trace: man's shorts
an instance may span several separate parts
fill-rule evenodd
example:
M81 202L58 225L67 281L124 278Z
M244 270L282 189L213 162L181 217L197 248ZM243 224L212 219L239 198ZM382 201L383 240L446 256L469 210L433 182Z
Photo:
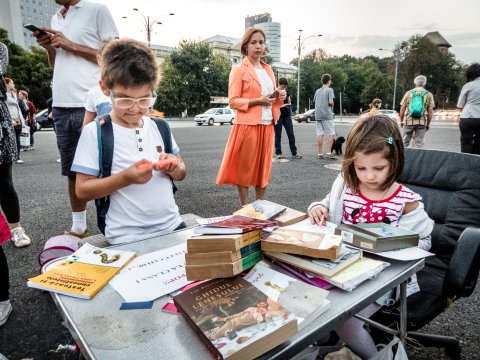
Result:
M316 129L317 135L335 135L334 122L333 118L332 120L317 120L316 123Z
M76 173L70 171L73 161L76 149L82 129L83 121L85 113L85 108L66 108L54 107L53 110L54 125L57 141L57 146L59 150L61 161L61 171L62 175L67 176L73 175Z

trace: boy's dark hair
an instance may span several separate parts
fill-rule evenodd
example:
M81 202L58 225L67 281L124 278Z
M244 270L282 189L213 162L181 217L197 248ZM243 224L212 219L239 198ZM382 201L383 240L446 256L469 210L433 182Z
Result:
M127 88L141 87L146 85L151 87L152 90L155 89L158 81L158 70L155 58L151 50L140 42L130 39L113 39L106 44L102 54L102 69L101 78L109 90L116 86L121 86Z
M288 84L288 82L286 78L283 77L278 79L280 80L278 81L279 85L282 85L287 86Z
M329 74L323 74L321 80L323 85L327 84L331 79L331 75Z
M467 67L465 71L467 83L474 80L479 77L480 77L480 63L472 63L471 65Z
M404 147L400 131L398 125L386 115L369 115L367 114L360 117L353 126L347 138L345 156L342 168L342 173L346 184L353 192L358 192L359 184L359 180L355 171L354 162L357 152L364 154L370 154L382 152L390 165L389 173L385 183L381 186L381 190L386 190L396 181L403 169L404 163Z

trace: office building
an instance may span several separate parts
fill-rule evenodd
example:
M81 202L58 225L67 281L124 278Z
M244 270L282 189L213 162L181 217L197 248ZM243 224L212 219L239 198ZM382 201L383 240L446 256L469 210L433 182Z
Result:
M267 13L262 13L264 14L260 14L251 16L247 16L245 19L245 28L252 27L256 26L255 25L260 23L271 22L272 20L271 14Z
M266 37L266 41L268 49L268 53L272 58L273 62L280 62L281 54L281 44L280 40L281 34L281 24L277 22L273 22L272 19L271 14L268 13L258 14L259 15L247 16L245 19L245 28L252 27L258 28L265 32Z
M0 3L0 27L4 28L8 33L9 40L28 50L33 45L38 45L31 32L23 27L23 24L33 24L39 27L50 27L52 15L56 12L59 6L53 0L2 0Z

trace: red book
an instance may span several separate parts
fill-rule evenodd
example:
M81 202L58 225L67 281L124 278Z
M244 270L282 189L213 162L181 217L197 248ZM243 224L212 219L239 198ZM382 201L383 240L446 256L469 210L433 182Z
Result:
M272 220L262 220L238 215L234 215L228 219L216 222L210 223L206 226L202 225L198 227L194 228L194 234L239 234L262 229L266 227L275 226L276 222Z

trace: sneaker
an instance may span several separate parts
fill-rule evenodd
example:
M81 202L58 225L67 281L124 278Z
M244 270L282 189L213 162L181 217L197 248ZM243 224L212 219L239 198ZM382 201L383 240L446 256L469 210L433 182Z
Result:
M293 157L291 158L296 159L302 159L303 156L298 154L296 154L291 156Z
M61 163L61 159L59 158L57 159L56 160L57 163Z
M8 319L13 308L9 300L1 302L0 303L0 326L3 326L6 322Z
M72 230L68 230L64 232L65 235L69 235L77 237L81 239L83 239L89 236L90 236L88 229L87 228L84 232L80 233L73 232Z
M25 162L23 160L19 159L15 162L18 164L22 164Z
M280 154L278 154L274 156L276 157L274 158L279 159L283 159L283 156Z
M317 157L319 159L324 159L324 158L323 154L318 154Z
M325 156L325 158L329 159L333 159L336 160L337 158L336 156L331 153L327 153Z
M31 240L25 233L24 229L22 227L18 227L11 230L12 238L13 241L16 247L24 247L30 245L31 241Z

